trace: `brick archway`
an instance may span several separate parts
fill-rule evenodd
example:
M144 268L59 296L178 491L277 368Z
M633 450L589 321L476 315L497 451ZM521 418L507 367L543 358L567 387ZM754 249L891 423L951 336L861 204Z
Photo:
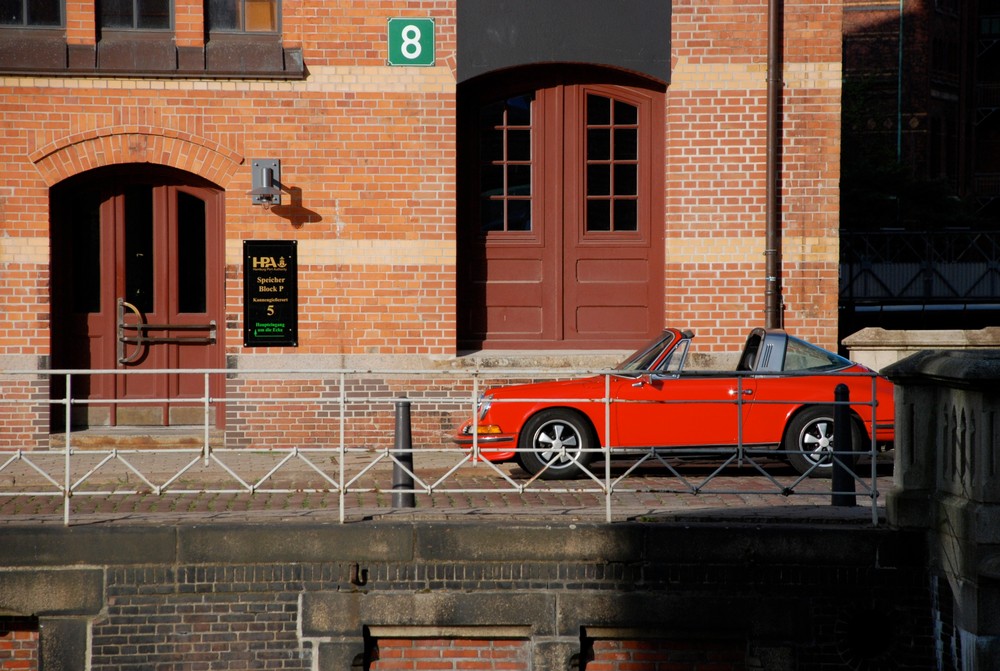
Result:
M187 133L148 126L118 126L82 132L64 137L30 153L29 158L39 171L48 186L52 186L70 177L98 167L128 163L151 163L169 166L190 172L210 181L224 189L245 159L241 154L210 140Z

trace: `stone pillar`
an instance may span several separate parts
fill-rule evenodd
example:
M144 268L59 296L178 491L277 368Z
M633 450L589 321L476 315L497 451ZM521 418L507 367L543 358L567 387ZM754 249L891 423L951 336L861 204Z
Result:
M981 671L1000 668L1000 473L1000 350L956 351L935 350L919 352L882 370L895 385L896 430L894 486L887 499L888 523L901 528L918 528L929 530L931 572L948 582L954 599L954 640L960 641L961 667L966 671Z

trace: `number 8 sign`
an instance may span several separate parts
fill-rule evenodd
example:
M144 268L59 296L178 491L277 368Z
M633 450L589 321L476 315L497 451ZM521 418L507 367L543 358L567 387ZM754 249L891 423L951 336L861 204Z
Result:
M434 46L434 20L427 18L422 19L412 18L389 18L388 23L388 64L395 66L433 66L435 62Z

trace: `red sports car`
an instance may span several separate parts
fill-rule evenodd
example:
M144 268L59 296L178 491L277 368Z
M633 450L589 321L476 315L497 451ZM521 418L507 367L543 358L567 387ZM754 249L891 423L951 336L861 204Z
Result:
M480 399L477 417L462 424L455 440L470 449L477 446L480 458L493 462L517 461L527 472L550 480L579 477L590 462L609 453L620 455L660 452L665 455L730 454L740 446L748 450L775 449L801 473L819 477L831 474L835 388L840 384L848 386L854 450L869 452L873 433L878 447L890 446L894 436L893 385L866 367L787 334L782 330L755 328L749 335L735 371L688 370L685 365L693 333L669 328L661 336L617 366L612 373L573 380L512 385L488 389Z

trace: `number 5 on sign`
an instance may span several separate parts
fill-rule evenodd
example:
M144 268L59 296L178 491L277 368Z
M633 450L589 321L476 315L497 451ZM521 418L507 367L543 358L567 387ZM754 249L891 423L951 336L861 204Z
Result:
M388 23L388 64L394 66L433 66L435 62L435 50L434 19L398 18L389 18Z

